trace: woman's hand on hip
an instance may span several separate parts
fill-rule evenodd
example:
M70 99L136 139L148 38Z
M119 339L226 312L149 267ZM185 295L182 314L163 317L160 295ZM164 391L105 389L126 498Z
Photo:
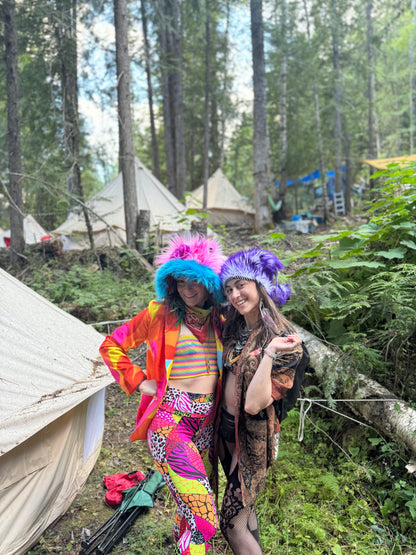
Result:
M156 396L157 392L157 385L156 380L148 380L146 379L140 384L138 389L140 393L150 396Z

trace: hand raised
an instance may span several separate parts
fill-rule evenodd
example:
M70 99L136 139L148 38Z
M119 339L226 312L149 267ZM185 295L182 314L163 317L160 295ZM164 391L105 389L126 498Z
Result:
M275 353L279 351L287 352L292 350L301 344L302 340L298 334L294 333L285 337L275 337L270 343L267 348L271 351Z

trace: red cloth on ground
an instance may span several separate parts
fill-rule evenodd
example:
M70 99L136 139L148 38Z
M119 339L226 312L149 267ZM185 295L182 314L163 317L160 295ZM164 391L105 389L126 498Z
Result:
M104 477L103 480L104 485L108 491L106 492L105 501L112 507L118 507L121 503L123 499L122 491L133 487L143 480L145 476L142 472L138 471L139 472L125 473L120 473Z

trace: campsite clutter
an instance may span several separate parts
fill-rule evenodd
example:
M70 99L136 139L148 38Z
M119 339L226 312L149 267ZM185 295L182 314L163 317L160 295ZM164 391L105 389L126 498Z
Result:
M157 471L150 469L144 477L140 472L134 474L142 476L135 487L130 487L122 492L123 498L120 506L108 520L90 537L86 535L82 541L80 555L88 555L94 552L98 554L103 554L110 553L113 549L123 538L140 515L144 514L149 508L153 506L158 493L165 485L162 475ZM113 481L120 482L120 475L116 475L110 478L109 483Z
M104 477L103 480L104 487L108 490L105 496L106 503L112 507L118 507L123 502L123 491L128 489L136 485L144 479L145 477L142 472L138 471L128 473L119 473Z
M179 201L152 173L139 159L135 157L135 170L137 198L139 209L149 212L151 231L166 235L183 230L189 230L196 220L195 216L186 214L187 208L202 212L203 192L203 184L186 196L186 206ZM95 246L122 246L126 239L122 174L119 175L86 203L92 222ZM207 223L251 226L254 222L254 208L246 198L242 196L226 177L219 167L207 181ZM52 238L59 238L63 245L63 250L80 250L89 247L87 228L82 213L76 212L70 214L65 222L48 234L30 213L24 219L24 234L26 244L34 244ZM281 227L286 231L297 231L301 233L311 233L322 220L320 214L309 214L307 219L301 213L292 215L292 221L285 221ZM316 170L297 180L287 180L286 185L290 187L297 184L313 188L313 195L318 210L323 188L319 185L320 171ZM415 155L390 158L361 161L377 169L385 169L391 164L415 160ZM335 192L335 171L327 171L327 190L330 207L337 214L333 205ZM10 247L10 230L4 231L0 230L0 248ZM360 197L366 185L363 181L361 185L352 185L352 192ZM269 194L270 206L273 212L278 211L279 205L274 203ZM342 168L344 185L343 198L345 193L345 167ZM276 180L275 184L278 188L281 184Z

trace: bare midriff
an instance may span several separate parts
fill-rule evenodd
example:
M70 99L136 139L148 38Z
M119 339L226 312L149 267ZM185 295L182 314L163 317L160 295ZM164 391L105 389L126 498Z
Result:
M177 379L168 381L168 385L171 387L192 393L213 393L216 388L217 378L217 374L209 374L209 375L190 378Z
M223 392L223 399L222 404L225 409L229 413L233 415L235 414L235 393L236 381L235 383L236 377L230 371L225 374L225 380Z

